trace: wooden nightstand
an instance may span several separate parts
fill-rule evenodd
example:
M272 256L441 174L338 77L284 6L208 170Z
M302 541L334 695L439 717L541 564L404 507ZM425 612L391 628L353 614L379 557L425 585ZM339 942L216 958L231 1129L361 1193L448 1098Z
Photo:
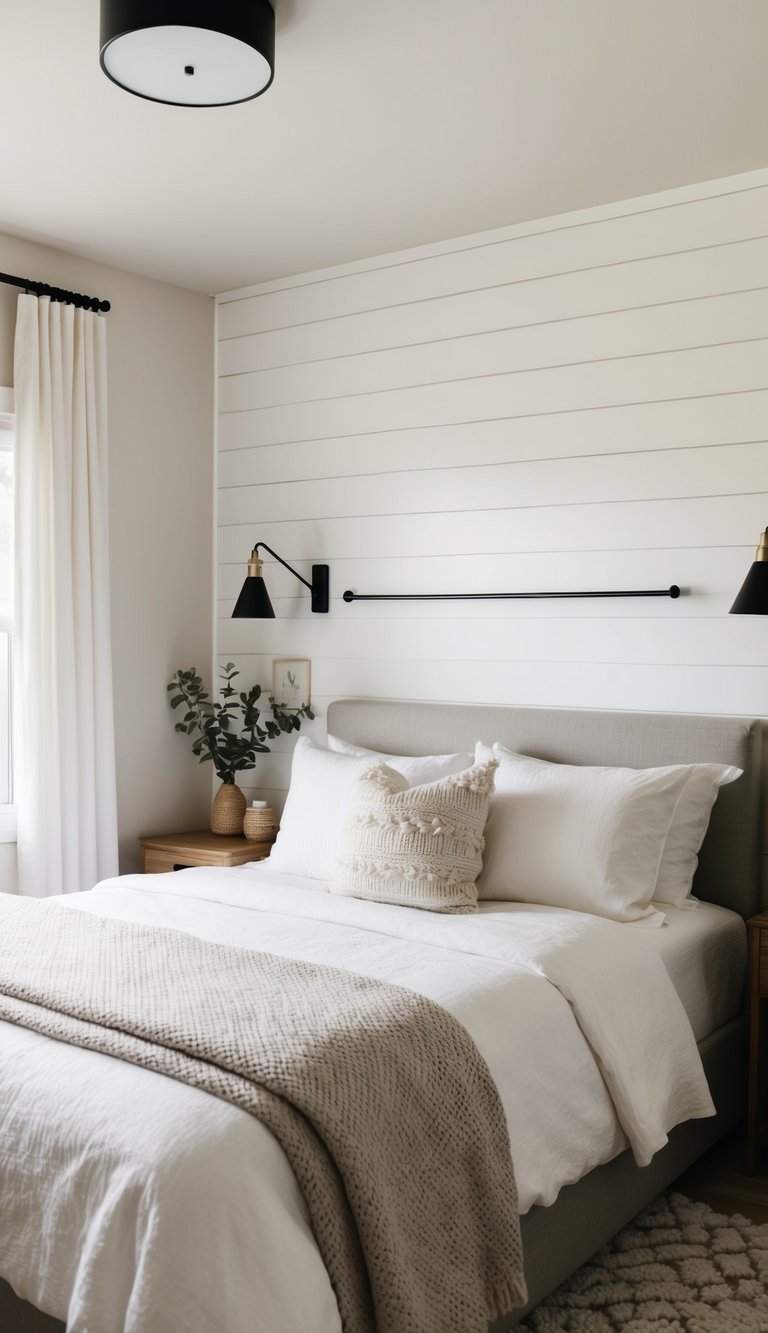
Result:
M140 838L142 873L160 873L198 866L210 866L229 867L236 866L268 856L272 846L272 841L254 842L242 836L223 836L206 830L175 834Z
M765 1079L761 1069L761 1026L763 1003L768 997L768 911L747 920L749 947L749 1007L750 1025L748 1083L746 1170L749 1174L754 1174L758 1167L760 1151L760 1141L768 1127L768 1123L759 1117Z

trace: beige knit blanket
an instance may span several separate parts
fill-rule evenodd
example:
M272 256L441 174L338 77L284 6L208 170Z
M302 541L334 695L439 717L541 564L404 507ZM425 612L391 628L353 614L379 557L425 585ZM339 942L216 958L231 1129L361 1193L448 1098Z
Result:
M56 902L0 896L0 1017L62 1041L110 1054L206 1090L252 1113L269 1128L285 1152L307 1202L312 1228L338 1301L345 1333L485 1333L489 1321L525 1301L516 1193L503 1110L487 1067L464 1027L439 1006L409 990L335 969L214 943L167 928L106 920Z

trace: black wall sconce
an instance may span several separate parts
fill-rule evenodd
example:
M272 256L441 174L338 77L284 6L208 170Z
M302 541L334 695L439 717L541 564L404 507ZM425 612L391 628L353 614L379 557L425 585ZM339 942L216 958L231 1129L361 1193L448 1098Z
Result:
M327 613L329 609L329 566L325 564L313 564L311 583L265 543L256 543L247 564L248 573L232 613L232 618L276 618L262 574L263 562L258 553L260 548L266 551L311 591L311 608L313 612Z
M730 614L741 614L764 615L768 614L768 529L761 534L754 561L730 610Z

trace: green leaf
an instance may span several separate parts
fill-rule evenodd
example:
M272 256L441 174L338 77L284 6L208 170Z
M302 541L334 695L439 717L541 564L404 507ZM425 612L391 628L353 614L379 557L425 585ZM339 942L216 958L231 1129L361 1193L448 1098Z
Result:
M220 683L215 701L207 693L202 678L194 667L178 669L166 688L172 709L185 704L184 722L175 723L175 730L190 735L192 752L200 763L211 762L222 781L232 783L234 773L252 769L257 763L259 754L269 751L269 744L282 734L300 730L301 718L314 716L307 704L294 711L279 705L256 682L246 691L234 689L232 682L240 673L233 662L229 662L218 671ZM264 718L257 704L258 699L269 699L269 709L264 705Z

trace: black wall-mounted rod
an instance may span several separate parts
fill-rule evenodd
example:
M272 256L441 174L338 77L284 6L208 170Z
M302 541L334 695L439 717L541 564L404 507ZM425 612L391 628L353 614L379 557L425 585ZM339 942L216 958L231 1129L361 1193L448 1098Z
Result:
M88 309L96 313L108 313L111 308L111 302L73 292L40 282L3 273L0 273L0 282L21 288L28 292L40 296L48 296L54 301L71 304L78 308Z
M420 600L470 600L592 598L643 597L668 597L676 600L680 595L680 588L677 584L664 589L609 591L599 590L591 591L538 592L524 593L457 593L435 594L359 594L349 590L343 592L343 600L347 603L364 600L386 601L393 600L403 601Z

